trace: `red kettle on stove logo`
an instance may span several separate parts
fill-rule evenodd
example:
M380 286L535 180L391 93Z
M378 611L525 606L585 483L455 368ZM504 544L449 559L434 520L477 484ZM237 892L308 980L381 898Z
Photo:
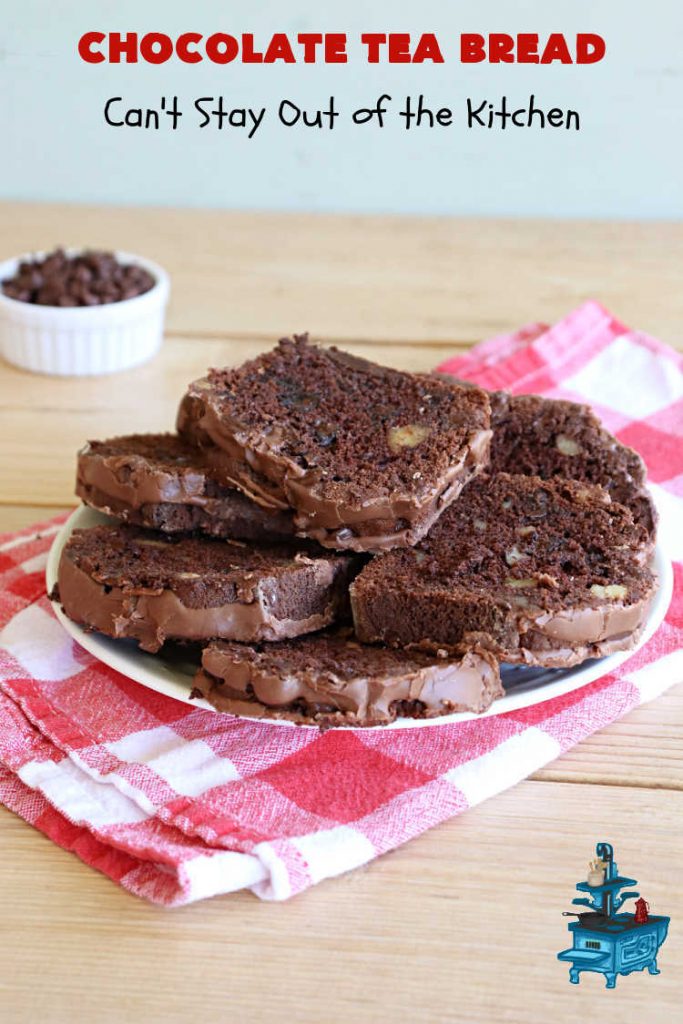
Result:
M649 919L648 914L650 908L646 900L641 897L636 901L634 921L637 924L643 924L647 923Z

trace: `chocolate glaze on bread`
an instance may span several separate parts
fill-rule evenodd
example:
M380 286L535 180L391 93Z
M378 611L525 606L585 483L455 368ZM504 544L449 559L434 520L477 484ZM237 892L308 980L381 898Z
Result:
M88 505L128 523L146 526L169 533L199 531L211 536L249 540L270 541L293 536L294 529L291 512L266 509L250 501L236 489L226 487L217 482L201 450L172 434L146 434L117 437L104 441L90 441L78 454L76 494Z
M274 644L246 645L216 641L204 648L201 669L194 681L196 690L220 711L259 717L276 717L322 725L369 726L388 723L399 717L430 718L458 711L483 712L502 691L497 661L487 652L470 651L451 657L401 651L359 644L348 627Z
M414 544L488 460L490 409L488 399L481 389L464 388L431 375L410 374L382 367L339 351L309 345L305 336L281 340L276 349L236 369L212 370L206 378L192 384L179 410L178 429L182 436L205 449L205 455L225 484L237 486L255 502L270 508L293 508L296 531L329 547L374 552Z
M431 650L478 644L494 652L502 660L560 668L635 645L653 594L654 578L642 561L646 533L627 508L611 501L606 491L591 485L559 479L546 481L530 476L499 474L474 480L414 550L389 552L370 561L350 587L356 633L362 641L402 646L418 645Z
M348 585L355 563L351 557L288 544L256 546L234 541L170 537L129 526L100 526L74 532L62 552L58 575L58 597L66 614L76 622L111 636L136 638L143 649L155 653L167 638L193 641L220 638L242 641L279 640L323 628L348 613Z

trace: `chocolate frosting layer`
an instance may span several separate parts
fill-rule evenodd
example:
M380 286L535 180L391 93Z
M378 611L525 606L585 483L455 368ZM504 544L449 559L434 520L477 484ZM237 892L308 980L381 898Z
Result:
M117 502L125 503L135 510L149 503L179 503L204 505L206 499L207 474L201 465L171 468L162 464L154 465L148 457L133 452L122 454L105 454L97 450L91 441L78 453L76 493L87 502L91 490L111 497ZM197 453L197 461L201 462L201 453Z
M553 613L545 613L532 620L535 629L550 640L571 643L597 643L632 631L640 625L646 615L650 601L649 597L631 604L624 604L619 602L609 605L568 609Z
M516 634L510 633L508 643L503 647L486 634L473 631L465 634L462 642L494 651L499 660L513 664L523 663L532 666L554 668L568 668L581 663L589 658L597 658L621 651L627 651L635 648L646 622L655 586L646 597L631 604L616 602L609 606L585 606L553 612L542 612L538 609L520 609L513 615ZM431 642L409 643L409 649L431 651L437 646ZM362 632L366 631L362 613L356 613Z
M220 711L264 717L273 715L321 724L372 725L385 724L406 713L415 717L431 717L461 711L483 712L503 692L497 662L488 652L468 651L457 657L426 656L417 652L391 652L383 648L362 646L344 633L333 633L257 649L216 642L204 648L201 671L195 679L195 688Z
M464 485L486 465L491 437L490 429L474 431L468 436L461 456L435 486L417 488L411 496L398 492L377 495L369 499L358 509L343 502L325 497L316 490L321 478L318 472L305 470L295 461L279 453L281 438L277 431L261 438L246 435L238 423L216 413L208 404L197 405L198 394L191 394L195 402L181 402L177 424L179 432L213 446L205 449L205 455L223 482L239 488L254 502L273 509L295 508L294 521L298 534L316 540L323 546L360 552L385 550L412 545L427 531L443 509L457 497ZM394 529L397 520L406 522L405 529ZM206 382L201 381L192 386L203 390Z
M156 653L167 639L198 641L220 637L244 642L280 640L319 630L335 621L345 610L349 567L319 559L307 561L292 570L306 573L306 603L317 610L298 618L277 612L276 590L280 583L266 573L244 571L234 592L235 599L188 605L180 596L184 587L194 587L196 573L179 573L177 592L172 587L135 585L129 582L116 585L97 579L76 564L67 546L62 553L58 575L58 597L66 614L78 623L116 638L129 637L136 639L144 650Z
M316 472L306 472L294 461L276 453L282 438L276 430L264 438L243 437L239 424L215 412L199 398L209 381L201 380L192 385L193 391L181 401L177 422L178 432L204 445L203 455L222 482L240 489L253 502L273 510L294 509L294 525L299 536L310 538L329 548L359 552L377 552L413 545L431 527L443 510L458 497L464 485L486 467L492 431L488 429L472 432L468 437L461 456L435 486L419 488L410 496L397 492L370 497L359 509L339 501L323 497L315 489L320 480ZM395 528L398 521L405 523L404 528Z
M366 504L360 512L344 512L346 518L342 520L340 506L334 502L310 501L310 492L294 483L290 483L290 488L297 498L298 503L294 521L301 535L317 540L323 546L343 550L379 552L413 545L429 530L443 510L455 500L468 482L485 468L492 431L486 430L469 435L467 449L427 497L421 495L423 505L398 493ZM404 529L388 530L398 520L407 524ZM419 529L413 528L417 521Z
M180 405L177 422L178 433L204 449L205 456L223 483L240 488L251 500L270 508L294 508L297 534L315 539L324 546L345 550L374 551L410 546L426 533L443 509L456 498L463 486L487 464L490 440L488 400L481 391L479 403L468 393L469 430L465 423L451 424L450 444L457 433L459 448L438 475L416 468L411 480L385 487L378 468L377 483L362 499L350 496L349 486L333 483L334 465L324 468L317 456L302 458L292 454L293 440L278 421L254 426L232 414L229 403L214 397L219 385L209 377L193 382ZM389 374L402 375L332 349L324 357L339 366L339 375L346 370L361 371L386 387ZM438 397L455 404L454 385L450 390L424 374L411 376L416 386L423 382L426 390L442 389ZM416 432L407 441L403 451L411 451L420 444L420 429L428 436L433 429L418 422L391 429ZM434 439L444 427L434 427Z
M200 509L202 513L194 515L193 525L211 534L251 539L265 539L293 536L295 531L291 513L263 508L249 500L239 490L219 485L216 481L209 462L201 450L188 448L186 459L179 457L173 449L180 447L178 439L160 435L133 435L130 439L130 451L119 451L125 446L126 438L117 438L110 442L90 442L78 453L76 493L85 503L103 512L124 520L155 526L160 517L159 506L180 505ZM143 439L149 448L156 439L172 449L172 457L156 459L146 451L136 452L136 443Z
M651 601L651 596L629 605L617 602L609 606L574 608L555 613L544 613L535 617L521 617L519 623L521 645L518 658L506 658L511 661L517 660L530 665L564 668L579 664L588 658L602 657L620 651L631 650L636 646L646 620Z
M646 624L644 620L630 633L617 635L598 641L562 645L560 641L548 642L548 638L541 634L527 633L524 639L526 646L520 648L517 663L522 663L530 666L552 668L567 668L581 664L588 659L602 658L619 652L634 650L639 642Z

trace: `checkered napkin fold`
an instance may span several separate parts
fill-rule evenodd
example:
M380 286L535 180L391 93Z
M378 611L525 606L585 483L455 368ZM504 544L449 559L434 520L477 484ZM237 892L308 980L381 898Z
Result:
M492 340L441 367L493 389L533 392L590 403L617 437L644 455L662 517L661 536L677 572L676 590L666 620L652 640L613 673L577 691L530 708L479 720L402 730L345 730L322 732L231 718L187 705L145 689L95 660L68 637L53 615L43 578L47 550L64 517L0 538L0 801L27 821L134 894L163 905L177 905L247 887L264 899L284 899L318 882L365 863L529 775L590 734L683 678L683 534L674 528L683 508L683 358L655 339L625 327L592 301L550 329L540 324Z

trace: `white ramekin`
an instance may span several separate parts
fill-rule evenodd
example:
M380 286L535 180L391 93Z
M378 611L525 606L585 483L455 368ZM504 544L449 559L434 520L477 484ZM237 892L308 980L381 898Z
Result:
M170 289L168 276L163 269L151 261L119 251L114 254L121 263L139 265L151 273L156 282L152 289L142 295L122 301L87 307L52 307L23 302L7 297L0 288L0 355L12 364L34 372L59 375L90 375L111 373L141 364L151 358L160 348L163 338L164 316ZM33 253L0 263L0 282L14 275L21 261L44 256L44 253ZM67 250L68 255L75 255L78 250Z

